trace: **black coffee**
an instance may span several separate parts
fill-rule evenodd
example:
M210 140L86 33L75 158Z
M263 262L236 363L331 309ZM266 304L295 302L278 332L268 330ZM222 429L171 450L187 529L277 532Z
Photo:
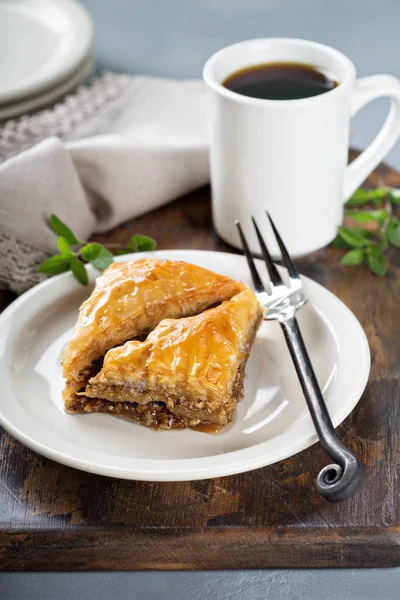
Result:
M269 63L256 65L239 70L230 75L221 84L226 88L239 94L253 98L273 100L284 100L301 99L319 95L334 89L339 83L327 77L324 73L309 65L300 63L278 62Z

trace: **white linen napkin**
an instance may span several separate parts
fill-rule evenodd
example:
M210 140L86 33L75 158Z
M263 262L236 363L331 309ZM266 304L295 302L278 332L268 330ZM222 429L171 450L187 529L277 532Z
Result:
M105 231L207 183L209 179L205 89L201 81L179 81L155 78L107 74L89 88L84 88L53 109L0 126L0 205L0 285L20 292L37 282L39 278L34 269L45 253L54 251L56 238L47 225L48 216L53 213L68 224L78 237L87 240L94 231Z

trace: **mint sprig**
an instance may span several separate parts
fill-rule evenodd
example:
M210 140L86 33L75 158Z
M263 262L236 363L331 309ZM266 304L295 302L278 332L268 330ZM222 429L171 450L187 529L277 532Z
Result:
M378 276L385 276L390 265L385 254L388 248L400 248L400 221L394 213L396 207L400 206L400 189L385 187L370 190L358 189L346 203L345 208L345 215L358 224L366 226L376 225L370 230L363 227L349 227L339 226L338 234L333 243L334 247L347 250L340 260L341 264L345 266L356 266L365 262L372 273Z
M49 224L52 230L59 236L64 238L70 245L79 244L79 241L73 233L55 214L51 214L49 221Z
M150 251L155 250L157 245L154 239L142 234L134 234L125 246L116 244L109 245L109 248L113 248L114 253L101 243L95 242L88 242L79 240L66 224L63 223L56 215L52 214L49 220L49 225L54 232L58 235L57 244L59 253L51 257L39 265L38 270L42 273L49 275L56 275L67 271L71 271L78 282L84 285L88 285L89 278L84 264L90 263L97 271L103 271L113 263L115 254L123 254L135 252Z

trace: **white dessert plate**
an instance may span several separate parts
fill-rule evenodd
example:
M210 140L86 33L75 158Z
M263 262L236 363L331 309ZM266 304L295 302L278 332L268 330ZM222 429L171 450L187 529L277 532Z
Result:
M48 280L19 297L0 317L0 424L21 442L39 453L61 463L86 471L120 478L157 481L191 480L223 476L243 472L268 465L293 455L315 443L317 439L279 324L265 321L259 331L246 368L245 396L238 406L236 421L230 429L216 436L190 430L176 431L155 431L106 414L69 415L64 412L61 395L63 384L60 363L62 350L69 338L77 317L79 305L90 294L92 287L82 288L69 272ZM342 302L319 284L304 277L304 286L311 302L298 312L299 322L334 424L338 426L352 410L360 398L367 382L370 366L370 354L366 336L358 320ZM187 261L251 284L245 259L241 256L216 252L176 250L153 252L151 256ZM123 255L120 260L135 260L145 255ZM90 280L92 284L97 273L89 267ZM260 260L260 272L266 272Z
M90 53L76 71L68 79L53 87L37 95L18 101L7 104L0 104L0 121L4 121L8 119L15 118L49 106L75 90L79 86L87 82L92 74L94 66L93 56Z
M89 54L92 44L92 24L86 9L79 3L73 0L0 0L0 104L9 103L38 94L64 81L75 72Z

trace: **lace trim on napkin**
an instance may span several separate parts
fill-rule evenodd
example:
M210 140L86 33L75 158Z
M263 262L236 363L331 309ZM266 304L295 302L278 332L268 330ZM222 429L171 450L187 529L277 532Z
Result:
M55 106L32 115L25 115L15 120L9 120L0 126L0 162L5 160L27 149L49 137L55 136L61 139L67 138L80 125L99 115L99 113L107 109L110 103L117 97L128 84L130 80L129 76L110 73L106 73L96 79L88 86L80 87L74 94L67 96L65 100Z
M126 87L130 80L129 76L110 73L106 73L95 80L88 86L81 87L73 94L68 96L60 103L49 109L44 110L32 115L26 115L14 120L9 120L0 126L0 163L50 137L55 136L61 139L67 139L78 128L108 109L110 105L121 93ZM0 288L7 289L19 294L43 280L46 277L37 272L37 266L49 256L45 253L14 238L0 231Z
M9 289L18 294L22 293L46 278L45 276L39 273L37 269L38 265L48 257L46 253L22 242L4 233L0 233L0 255L1 259L0 266L0 289Z

